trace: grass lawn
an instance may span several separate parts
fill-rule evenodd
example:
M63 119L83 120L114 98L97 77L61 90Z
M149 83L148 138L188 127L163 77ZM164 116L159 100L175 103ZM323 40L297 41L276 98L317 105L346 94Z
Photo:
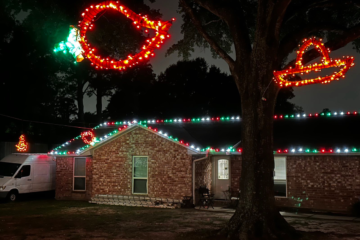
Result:
M14 203L0 203L0 239L63 239L150 239L163 239L167 240L178 239L194 240L201 239L223 239L217 233L232 215L228 213L217 213L187 209L162 209L96 205L85 202L71 201L58 201L50 199L41 200L37 199L22 201ZM303 232L303 240L336 239L360 239L360 222L342 222L318 221L295 218L286 218L292 225Z

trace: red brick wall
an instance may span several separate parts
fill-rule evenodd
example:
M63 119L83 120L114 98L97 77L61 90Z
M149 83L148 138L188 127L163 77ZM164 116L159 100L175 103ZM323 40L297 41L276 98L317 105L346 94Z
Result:
M56 157L56 181L55 198L59 200L89 200L91 196L92 188L92 161L90 157L86 159L86 192L77 191L73 191L73 171L74 157Z
M188 195L192 195L192 158L187 149L180 145L163 138L144 129L138 128L119 137L93 151L93 189L92 196L99 194L128 195L132 195L132 174L133 156L148 156L148 197L158 197L180 199L184 196Z
M212 163L210 157L207 159L196 162L195 163L195 187L196 189L200 187L201 186L206 186L211 192L212 176Z
M241 166L241 156L231 156L230 160L231 168L231 195L235 197L238 197L239 192L240 188L240 184Z
M358 200L355 196L360 196L360 156L288 156L286 160L287 162L287 198L277 198L277 203L279 206L311 209L335 212L348 212L353 204ZM304 201L296 201L301 199Z
M287 172L287 198L276 197L277 206L304 209L308 209L333 212L349 212L352 205L358 200L357 196L360 196L360 156L318 156L286 156ZM239 190L240 177L241 173L241 156L232 156L231 160L231 184L233 193Z

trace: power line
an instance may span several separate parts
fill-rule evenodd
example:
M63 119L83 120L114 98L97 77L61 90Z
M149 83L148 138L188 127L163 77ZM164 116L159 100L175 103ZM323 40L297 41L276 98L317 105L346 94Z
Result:
M84 127L74 126L59 124L43 122L28 120L26 120L10 116L2 114L0 114L0 116L1 116L13 119L20 121L36 123L43 124L58 126L74 128L87 129L91 129L93 128L88 128Z

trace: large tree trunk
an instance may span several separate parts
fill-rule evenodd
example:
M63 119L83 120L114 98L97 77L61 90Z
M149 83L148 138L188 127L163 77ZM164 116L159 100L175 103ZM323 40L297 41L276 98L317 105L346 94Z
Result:
M83 92L83 85L82 83L78 83L77 90L77 95L78 111L78 119L83 125L84 123L84 111Z
M273 175L274 167L273 144L273 120L274 110L278 88L271 84L272 78L272 71L273 67L271 61L267 64L260 64L250 71L245 74L241 74L240 72L232 71L233 75L241 93L242 115L242 167L240 183L240 199L235 213L230 220L226 229L229 235L238 235L241 240L256 239L291 239L295 231L285 220L280 214L275 204ZM242 86L239 80L242 76Z
M96 102L97 118L97 119L99 123L102 119L102 90L100 86L97 86L96 92L97 90L96 99L97 101Z

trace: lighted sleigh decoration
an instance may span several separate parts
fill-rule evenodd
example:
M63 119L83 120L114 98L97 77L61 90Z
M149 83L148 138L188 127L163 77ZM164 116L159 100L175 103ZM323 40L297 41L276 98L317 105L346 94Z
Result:
M87 7L82 15L83 19L79 22L78 29L72 26L71 25L69 39L75 40L75 43L68 44L68 42L62 42L55 48L54 52L61 51L67 53L66 48L74 57L80 63L85 57L90 60L92 65L99 69L107 69L124 70L128 67L132 67L142 61L154 56L154 50L160 48L161 44L163 44L165 39L170 37L168 31L175 19L174 18L170 21L151 20L145 15L137 14L131 10L122 5L117 1L106 1L95 5L91 5L88 9ZM106 10L114 10L125 15L125 16L133 21L133 23L137 29L146 28L145 32L148 32L147 28L155 30L155 37L146 40L146 44L142 46L142 50L138 53L133 55L129 55L125 60L118 60L107 57L102 57L96 54L96 49L92 47L88 42L86 36L87 31L94 28L94 20L99 13ZM72 46L76 44L77 41L82 49L73 50Z
M295 68L289 67L291 68L279 71L274 71L274 81L279 84L280 87L289 87L300 86L319 83L325 84L335 80L338 80L345 77L345 73L354 65L354 57L348 57L341 59L330 59L329 54L330 50L326 49L322 41L315 38L311 38L304 40L302 45L297 53L296 64ZM331 76L319 77L311 79L292 81L289 80L290 77L295 77L296 74L301 74L301 75L309 73L313 71L320 71L327 68L331 68L333 67L337 67L341 69L337 72L334 72ZM315 63L310 65L304 66L302 62L302 58L305 51L312 45L321 53L323 57L321 63Z

